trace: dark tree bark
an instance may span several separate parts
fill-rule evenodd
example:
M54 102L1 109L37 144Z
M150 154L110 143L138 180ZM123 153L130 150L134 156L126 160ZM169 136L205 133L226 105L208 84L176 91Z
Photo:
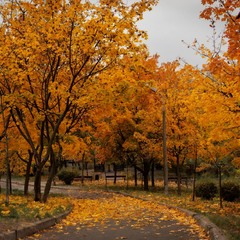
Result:
M24 186L24 195L28 195L29 191L29 182L30 180L31 166L33 158L33 154L29 149L28 153L29 151L29 159L27 163L26 173L25 177Z
M49 194L51 189L52 183L57 173L57 163L53 152L51 155L51 163L50 170L46 184L44 191L43 197L42 200L44 203L47 201Z
M220 207L221 209L223 208L223 204L222 189L222 167L221 163L217 165L218 169L219 187L219 201Z
M143 175L144 185L144 189L145 191L149 191L149 175L151 163L148 161L144 161L143 166Z
M114 184L116 184L117 176L117 168L115 162L114 164Z
M178 192L177 190L179 196L180 194L181 196L181 178L180 163L180 157L177 153L176 157L177 163L177 182Z
M155 180L154 171L155 165L153 161L151 168L151 175L152 187L155 187Z
M137 173L137 169L135 165L134 167L134 178L135 186L136 188L138 184Z
M37 166L36 171L34 183L34 201L41 201L41 181L42 169Z
M29 192L29 184L31 171L31 167L33 158L33 152L30 150L28 150L28 160L24 159L18 152L17 154L20 160L24 162L26 165L25 179L24 182L24 195L27 196Z
M195 157L194 165L193 180L193 186L192 197L192 201L195 201L196 191L196 173L197 163L198 157L197 148L196 146Z

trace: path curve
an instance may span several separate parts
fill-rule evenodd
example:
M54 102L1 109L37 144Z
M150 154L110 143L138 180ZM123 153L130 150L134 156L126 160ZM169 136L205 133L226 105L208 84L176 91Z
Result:
M195 222L186 215L180 214L180 217L176 217L170 209L163 206L157 204L153 206L150 202L147 202L140 199L136 199L126 196L119 196L119 194L111 193L103 191L84 191L79 189L79 187L69 186L71 187L54 186L51 191L53 193L63 193L75 199L75 206L72 212L63 222L29 237L21 238L27 240L42 240L46 239L51 240L73 240L77 239L94 240L115 240L119 239L144 240L164 239L173 240L183 239L196 240L204 240L210 239ZM96 217L96 212L104 203L107 207L112 206L113 208L110 212L110 217ZM86 204L86 201L94 203L92 207L90 205L90 211L87 212L89 221L81 221L85 218L80 213L82 210L77 207ZM12 187L20 189L23 185L17 181ZM75 218L79 213L81 217L75 220L70 220ZM130 211L132 215L124 215ZM158 214L152 214L151 211L153 212L157 211ZM160 211L165 207L163 212ZM121 208L121 212L117 211ZM145 207L140 208L142 205ZM120 199L122 201L116 201Z
M182 215L176 220L176 210L173 211L165 206L160 206L140 199L136 199L110 192L100 191L86 191L74 189L66 189L65 194L74 198L74 207L73 211L62 223L43 231L36 235L25 238L25 240L46 240L73 240L77 239L92 240L115 240L120 239L143 240L165 239L172 240L188 239L189 240L206 240L210 238L203 234L202 229L198 226L189 218L189 224L184 218L188 216ZM63 189L55 187L51 192L58 193L63 193ZM175 213L175 217L170 215Z

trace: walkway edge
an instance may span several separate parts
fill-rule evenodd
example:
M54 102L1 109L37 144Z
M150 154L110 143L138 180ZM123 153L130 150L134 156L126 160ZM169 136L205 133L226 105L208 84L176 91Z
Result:
M227 238L221 229L213 223L206 217L202 215L195 212L178 207L162 203L157 203L159 204L167 206L169 208L176 209L195 219L200 226L208 233L211 239L212 240L227 240ZM107 190L109 192L115 193L141 200L146 201L151 201L151 200L135 196L123 192Z
M48 228L53 226L58 223L68 215L72 210L72 208L64 213L58 215L52 218L49 218L38 221L27 227L23 227L15 230L16 231L11 231L7 233L0 234L0 240L17 240L17 239L26 237L30 235L32 235L40 231Z

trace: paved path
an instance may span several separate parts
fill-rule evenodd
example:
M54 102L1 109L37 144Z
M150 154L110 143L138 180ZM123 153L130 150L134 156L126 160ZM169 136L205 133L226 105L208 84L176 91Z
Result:
M101 240L118 240L122 239L137 240L160 240L158 239L167 240L195 240L200 239L197 234L191 232L185 226L177 225L180 224L176 221L164 221L156 227L157 221L152 223L151 225L147 224L139 229L131 227L131 222L125 221L120 222L111 221L103 226L99 224L93 227L84 227L80 225L72 226L67 226L61 229L61 231L55 227L44 231L39 234L24 238L26 240L31 240L35 239L44 240Z
M160 213L158 217L154 214L152 215L144 209L141 209L142 213L140 215L138 207L136 212L131 214L136 214L136 218L129 217L129 219L120 216L123 208L124 208L126 212L131 211L135 211L130 204L131 200L127 199L129 202L129 210L127 205L123 205L123 203L119 203L119 206L114 204L115 208L121 209L119 217L109 218L102 221L94 221L94 217L88 222L81 223L72 221L69 225L65 224L59 224L49 229L47 229L35 235L24 238L24 240L79 240L118 240L122 239L141 240L153 240L157 239L168 240L202 240L209 239L206 237L200 237L197 229L192 228L192 224L187 225L182 223L173 216L170 218L164 219L164 213ZM115 194L101 191L84 191L79 189L79 187L58 187L53 187L51 192L56 193L63 193L67 195L72 196L81 204L81 201L89 199L93 201L98 201L99 205L93 205L93 214L101 204L110 204L117 199ZM13 188L22 189L22 184L14 183ZM67 216L67 220L71 221L72 216ZM78 209L73 210L78 214ZM128 197L121 196L121 198L126 198Z

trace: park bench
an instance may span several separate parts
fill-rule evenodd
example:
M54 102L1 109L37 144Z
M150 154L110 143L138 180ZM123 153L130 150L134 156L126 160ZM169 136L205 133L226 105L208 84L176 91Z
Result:
M181 184L185 183L185 184L188 189L188 185L191 181L191 178L190 178L186 176L181 176L180 178L180 182ZM177 176L170 176L172 175L168 176L168 181L171 182L177 183L178 179L177 180Z
M74 181L81 181L82 180L82 176L78 176L74 178ZM91 176L83 176L84 179L92 181L93 177Z
M189 179L190 181L189 177L185 176L181 176L180 179L180 183L182 184L184 182L186 186L187 187L188 187ZM177 183L178 179L177 176L168 176L168 180L169 182L173 182Z
M126 175L115 175L117 176L111 175L107 175L105 176L106 182L109 178L110 179L114 180L115 178L118 179L123 179L125 182L126 178Z
M168 180L171 181L177 182L178 179L177 176L170 176L169 175ZM181 176L180 179L181 182L182 180L185 181L188 179L187 177L183 176Z

